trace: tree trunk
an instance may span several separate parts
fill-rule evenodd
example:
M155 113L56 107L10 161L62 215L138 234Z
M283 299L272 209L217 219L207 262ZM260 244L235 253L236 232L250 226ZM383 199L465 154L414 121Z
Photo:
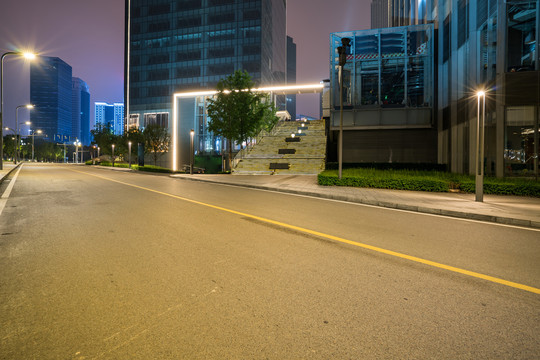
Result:
M227 166L227 170L232 171L232 141L228 139L227 140L228 153Z

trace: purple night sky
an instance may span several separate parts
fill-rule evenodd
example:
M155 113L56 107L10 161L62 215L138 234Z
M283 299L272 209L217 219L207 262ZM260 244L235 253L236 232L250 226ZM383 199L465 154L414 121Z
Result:
M91 118L93 122L93 103L97 101L123 102L123 80L124 0L95 0L91 1L75 0L2 0L0 15L0 52L31 49L42 55L59 57L73 67L73 77L78 77L89 83L91 98ZM331 32L366 29L370 27L370 0L287 0L287 34L292 37L297 45L297 84L317 83L329 77L329 36ZM29 65L21 58L9 56L4 59L4 126L15 128L15 107L29 102ZM298 97L297 113L318 116L318 96L304 95ZM29 119L28 109L19 109L19 122Z

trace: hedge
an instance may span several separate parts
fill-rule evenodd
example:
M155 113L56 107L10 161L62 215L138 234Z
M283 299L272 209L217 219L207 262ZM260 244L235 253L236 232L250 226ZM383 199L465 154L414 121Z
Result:
M433 171L389 170L367 169L344 169L342 173L342 179L338 180L338 172L334 170L326 170L318 175L318 184L325 186L340 186L363 187L403 190L438 192L447 192L451 189L458 190L462 192L475 193L475 181L474 176ZM508 178L503 179L484 177L484 194L513 195L535 197L540 197L540 185L539 181Z

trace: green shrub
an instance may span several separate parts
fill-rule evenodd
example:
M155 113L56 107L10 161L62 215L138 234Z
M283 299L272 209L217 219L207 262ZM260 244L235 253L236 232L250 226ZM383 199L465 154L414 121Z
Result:
M157 166L150 165L146 165L144 166L138 166L138 170L143 171L151 172L166 173L172 173L174 172L170 169Z
M475 176L435 171L405 170L388 170L355 168L353 169L343 169L341 181L338 177L337 170L326 170L318 175L318 185L335 186L367 187L376 188L438 192L446 192L450 189L457 189L463 192L475 193ZM509 178L502 179L484 177L484 194L515 195L540 197L540 183L532 180Z

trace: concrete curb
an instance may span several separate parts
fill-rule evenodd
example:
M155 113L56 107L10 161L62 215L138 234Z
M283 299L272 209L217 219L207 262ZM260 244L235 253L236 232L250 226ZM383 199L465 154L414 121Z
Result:
M396 203L373 200L365 199L360 199L344 195L318 193L314 192L289 189L284 189L261 185L232 183L216 181L198 178L192 178L181 176L170 175L171 177L185 180L211 183L241 187L272 191L323 198L375 206L409 211L458 218L488 222L492 222L501 224L535 228L540 229L540 222L528 220L504 217L450 210Z
M3 174L0 174L0 185L4 180L6 178L15 170L20 166L22 165L22 162L18 162L20 163L7 172Z

